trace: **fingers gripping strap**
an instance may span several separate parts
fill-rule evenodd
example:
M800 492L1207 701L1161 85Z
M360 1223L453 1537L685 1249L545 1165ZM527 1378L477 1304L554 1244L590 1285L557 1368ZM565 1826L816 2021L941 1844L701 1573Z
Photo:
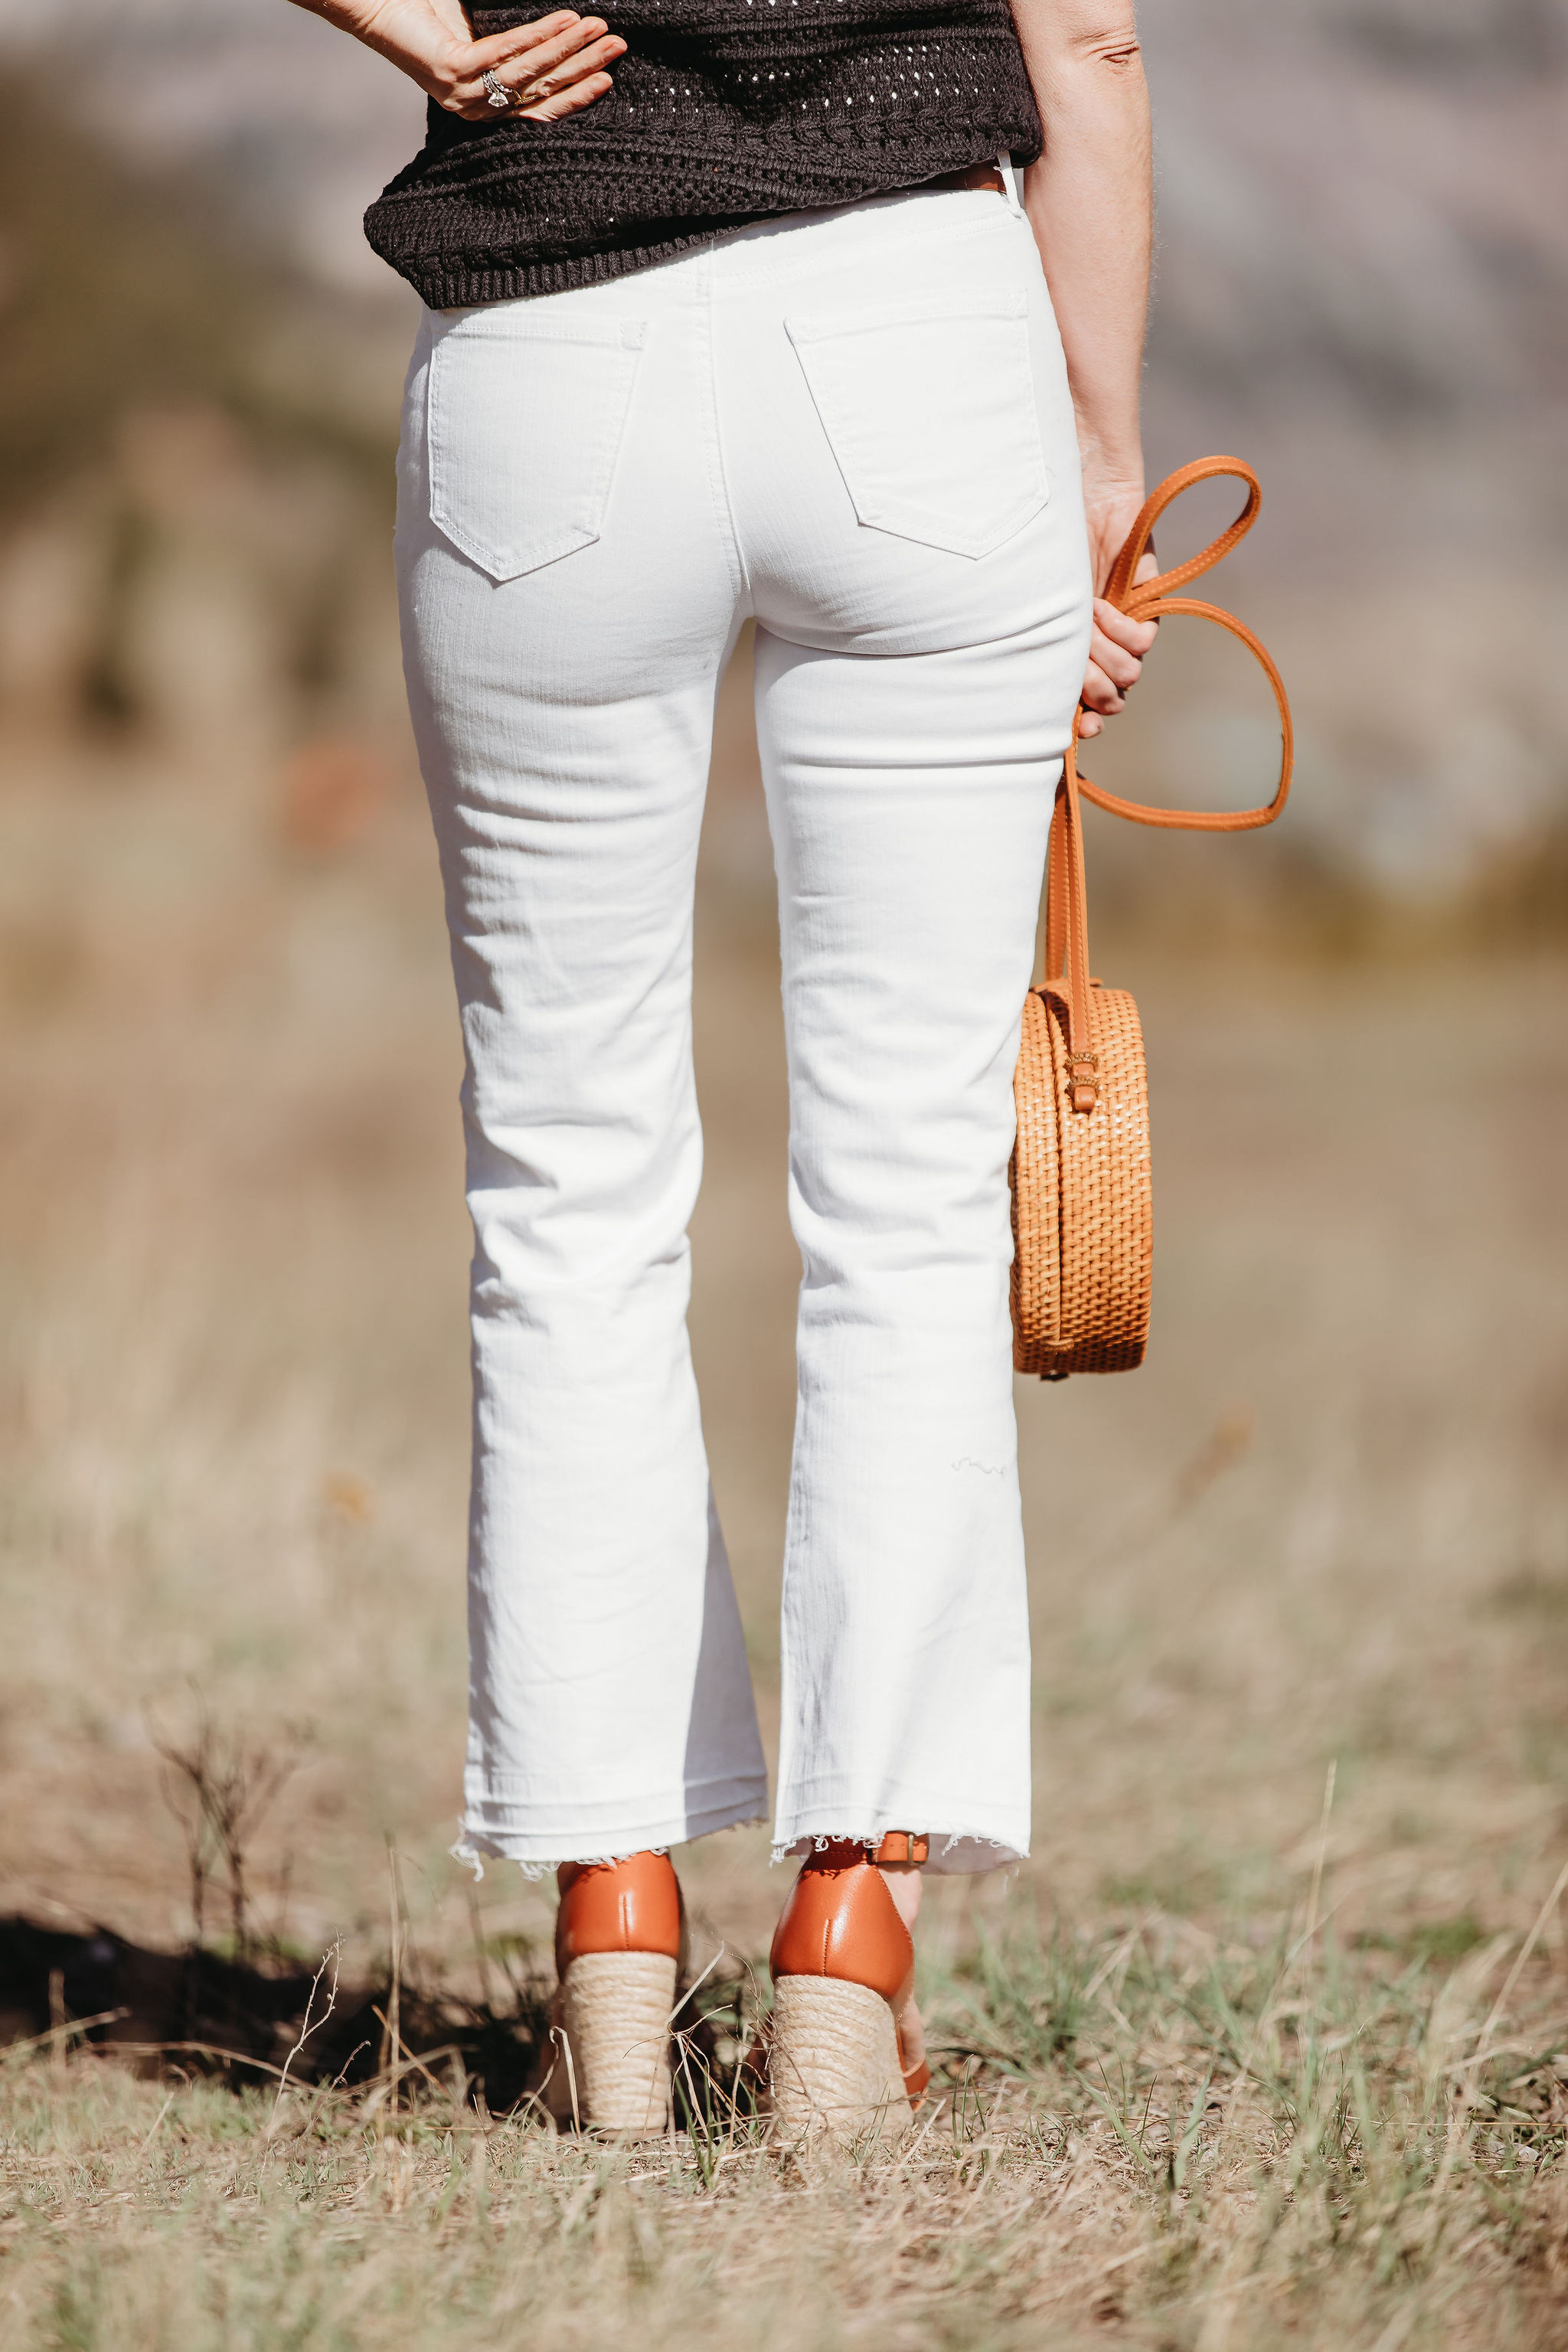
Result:
M1089 976L1080 795L1109 813L1152 827L1232 833L1265 825L1279 816L1288 797L1293 763L1293 735L1288 699L1278 668L1258 637L1230 613L1176 593L1223 560L1251 527L1260 506L1260 488L1256 475L1244 462L1227 456L1195 461L1167 477L1151 494L1114 562L1105 592L1108 601L1136 620L1154 620L1177 614L1203 618L1221 625L1247 646L1264 669L1275 696L1281 726L1281 763L1274 797L1268 804L1243 812L1194 812L1163 809L1128 801L1096 786L1078 773L1077 758L1081 707L1076 714L1053 815L1048 851L1045 992L1062 1009L1067 1033L1071 1108L1076 1113L1093 1110L1099 1092L1093 987ZM1247 485L1247 503L1229 527L1191 560L1134 587L1131 578L1147 550L1155 523L1173 500L1197 481L1231 476Z

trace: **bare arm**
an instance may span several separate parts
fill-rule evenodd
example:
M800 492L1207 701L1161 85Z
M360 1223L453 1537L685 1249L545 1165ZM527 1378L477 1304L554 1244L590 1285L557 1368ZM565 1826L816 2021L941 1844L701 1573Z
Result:
M1095 586L1099 592L1145 495L1140 425L1140 384L1150 277L1152 201L1150 110L1131 0L1013 0L1013 10L1044 128L1045 154L1026 174L1024 195L1060 329L1076 412ZM1100 716L1119 710L1154 635L1152 624L1132 625L1098 600L1082 733L1100 732Z
M482 78L488 68L513 96L513 109L534 121L556 121L590 104L612 87L606 67L625 53L626 42L609 34L604 20L566 8L477 42L458 0L293 0L388 58L447 110L472 121L497 120L502 110L491 107Z

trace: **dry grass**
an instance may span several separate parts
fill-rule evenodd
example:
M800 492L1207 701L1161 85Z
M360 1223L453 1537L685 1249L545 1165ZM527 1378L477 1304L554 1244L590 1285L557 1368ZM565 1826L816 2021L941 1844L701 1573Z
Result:
M904 2151L868 2143L839 2158L783 2159L738 2116L636 2149L599 2150L533 2121L497 2121L427 2089L415 2116L389 2120L386 2100L137 2083L93 2058L11 2060L4 2082L7 2340L63 2348L447 2347L710 2344L716 2347L1002 2347L1108 2340L1181 2347L1554 2343L1568 2273L1568 2061L1499 2028L1492 1992L1506 1955L1490 1940L1456 1968L1379 1968L1287 1946L1264 1953L1164 1919L1114 1937L983 1940L961 1973L927 1984L960 2084Z
M912 2152L790 2172L735 2129L638 2156L595 2151L415 2081L400 2116L373 2085L326 2096L134 2077L57 2042L5 2058L0 2079L0 2333L25 2347L586 2346L1061 2346L1546 2347L1563 2341L1564 1937L1548 1897L1568 1851L1568 1368L1563 1356L1566 982L1560 964L1329 970L1180 961L1102 937L1098 968L1138 990L1151 1038L1160 1178L1154 1354L1136 1379L1020 1391L1039 1716L1036 1861L1015 1885L936 1885L921 1939L933 2020L963 2085ZM200 1729L293 1768L247 1837L246 1936L309 1962L341 1936L346 1979L385 1968L388 1834L402 1860L405 1978L472 1997L546 1947L547 1897L495 1870L474 1893L449 1862L463 1706L461 1553L467 1424L455 1022L425 824L406 779L347 828L300 826L297 772L11 744L0 828L0 1908L177 1946L194 1926L187 1843L162 1792L160 1748L189 1754ZM710 1142L693 1316L712 1455L766 1712L789 1434L794 1257L784 1219L782 1066L767 918L753 895L755 812L731 777L712 824L697 1026ZM779 1891L750 1832L682 1857L709 1952L762 1952ZM1173 892L1199 869L1161 844ZM226 1919L219 1855L206 1929Z

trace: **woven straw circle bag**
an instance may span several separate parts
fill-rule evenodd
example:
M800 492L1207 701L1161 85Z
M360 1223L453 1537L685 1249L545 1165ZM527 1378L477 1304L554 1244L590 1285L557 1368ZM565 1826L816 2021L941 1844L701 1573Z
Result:
M1080 800L1142 824L1207 832L1238 832L1273 823L1287 803L1293 757L1290 715L1282 680L1262 643L1232 614L1176 593L1219 562L1250 529L1261 504L1258 481L1247 465L1227 456L1195 461L1165 478L1149 498L1116 561L1104 593L1110 604L1140 621L1187 614L1216 623L1239 639L1261 664L1274 691L1282 728L1282 756L1276 792L1269 804L1235 814L1161 809L1126 801L1095 786L1077 771L1078 715L1057 794L1049 841L1046 908L1046 978L1026 999L1015 1088L1018 1130L1011 1171L1015 1252L1011 1287L1015 1366L1046 1379L1135 1369L1143 1360L1149 1320L1152 1257L1152 1178L1147 1084L1140 1021L1131 995L1090 978ZM1133 587L1133 575L1164 508L1194 483L1217 476L1232 476L1247 485L1247 505L1229 528L1190 561Z

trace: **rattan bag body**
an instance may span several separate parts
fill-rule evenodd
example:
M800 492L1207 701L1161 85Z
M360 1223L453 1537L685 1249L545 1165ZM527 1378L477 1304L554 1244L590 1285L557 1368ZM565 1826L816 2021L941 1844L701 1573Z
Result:
M1121 800L1078 775L1076 719L1053 814L1047 868L1045 981L1026 998L1015 1091L1018 1128L1011 1173L1015 1253L1011 1292L1015 1368L1047 1379L1134 1369L1142 1361L1148 1333L1152 1267L1152 1193L1148 1091L1141 1025L1131 995L1090 978L1080 801L1146 825L1217 832L1249 830L1272 822L1286 804L1292 764L1291 722L1283 684L1262 644L1230 614L1174 593L1218 562L1251 527L1261 499L1252 469L1231 457L1210 457L1168 477L1149 499L1117 559L1104 593L1118 608L1141 620L1184 613L1215 621L1240 639L1261 663L1275 692L1283 730L1281 765L1275 796L1268 806L1234 814L1165 810ZM1192 482L1230 475L1247 484L1247 504L1228 530L1189 562L1136 585L1131 583L1159 515Z

